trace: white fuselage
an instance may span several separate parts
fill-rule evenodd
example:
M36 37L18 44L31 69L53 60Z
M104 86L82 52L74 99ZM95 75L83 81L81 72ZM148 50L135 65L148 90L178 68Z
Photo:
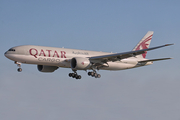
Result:
M71 49L61 48L51 47L37 46L29 45L25 45L23 46L19 46L11 48L12 50L7 51L5 54L6 57L14 61L15 61L28 64L33 64L42 65L55 66L69 68L71 68L71 66L70 62L73 57L78 57L85 58L97 56L102 55L108 55L113 53L100 52L83 50ZM107 63L103 65L107 67L103 67L99 69L110 70L120 70L132 68L152 64L152 62L147 62L147 63L142 65L137 63L139 62L137 61L145 60L147 59L140 59L135 57L131 57L129 58L120 60L120 61L111 62L107 62Z

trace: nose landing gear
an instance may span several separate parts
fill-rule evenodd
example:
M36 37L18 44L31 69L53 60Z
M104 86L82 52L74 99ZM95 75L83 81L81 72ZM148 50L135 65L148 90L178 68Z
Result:
M22 68L18 68L17 71L20 72L22 71Z
M22 64L16 61L14 63L18 65L16 66L20 67L16 70L19 72L23 71L22 70L21 65Z

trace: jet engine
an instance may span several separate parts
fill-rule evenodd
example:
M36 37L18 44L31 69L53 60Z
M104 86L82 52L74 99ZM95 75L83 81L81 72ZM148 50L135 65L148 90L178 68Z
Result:
M53 72L59 68L56 66L51 66L41 65L37 65L38 70L41 72Z
M72 58L71 61L71 68L74 70L85 70L89 69L92 65L89 60L88 58L74 57L76 58Z

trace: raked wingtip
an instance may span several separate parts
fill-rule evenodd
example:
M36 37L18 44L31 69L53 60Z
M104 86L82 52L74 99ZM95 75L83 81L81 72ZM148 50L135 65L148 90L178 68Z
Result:
M166 44L165 46L175 45L173 44L175 43L171 44Z

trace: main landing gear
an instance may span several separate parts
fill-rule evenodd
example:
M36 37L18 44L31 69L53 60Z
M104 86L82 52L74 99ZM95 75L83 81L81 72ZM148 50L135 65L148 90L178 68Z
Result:
M76 78L77 79L81 79L81 75L78 75L76 71L73 72L75 73L69 73L69 77Z
M21 65L22 64L16 61L14 63L18 65L16 66L20 67L16 70L19 72L23 71L22 70Z
M96 78L100 78L101 76L102 75L98 74L97 73L94 69L92 72L88 72L88 75ZM76 78L77 79L81 79L81 75L78 75L76 71L73 72L75 73L69 73L69 77Z
M93 72L88 72L88 75L96 78L100 78L102 76L100 74L96 74L98 73L94 70Z

